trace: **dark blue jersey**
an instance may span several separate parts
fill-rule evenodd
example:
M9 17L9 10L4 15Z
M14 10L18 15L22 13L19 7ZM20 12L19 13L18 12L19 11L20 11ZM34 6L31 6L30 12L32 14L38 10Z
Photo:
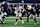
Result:
M35 15L36 11L35 13L34 9L31 9L30 13L31 11L31 14Z
M3 5L5 11L6 9L7 11L8 5L6 3Z

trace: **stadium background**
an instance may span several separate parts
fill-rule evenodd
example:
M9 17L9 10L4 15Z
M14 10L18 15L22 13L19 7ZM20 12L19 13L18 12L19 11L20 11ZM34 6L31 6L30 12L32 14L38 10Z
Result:
M34 25L34 21L31 19L29 19L29 22L26 22L26 17L23 17L23 19L25 23L22 25L21 22L18 22L19 23L15 26L14 22L15 24L16 20L15 22L16 18L16 17L7 17L6 16L5 21L7 24L0 24L0 27L40 27L40 17L37 17L37 19L39 23L39 25ZM31 5L33 3L40 4L40 0L24 0L24 3L30 4ZM10 4L15 4L19 3L19 1L21 2L23 0L13 0L14 1L10 1L9 0ZM4 1L2 0L0 0L0 5L1 3L2 2ZM20 21L20 19L18 20ZM6 0L6 1L7 1L8 0ZM40 9L39 10L40 12Z
M40 3L40 0L24 0L24 3ZM20 2L20 4L22 0L5 0L8 1L11 3L16 3ZM0 0L1 3L3 0Z

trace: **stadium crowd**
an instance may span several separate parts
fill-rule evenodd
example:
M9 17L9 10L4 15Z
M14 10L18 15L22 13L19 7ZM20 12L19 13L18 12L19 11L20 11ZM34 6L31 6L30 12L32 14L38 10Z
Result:
M3 12L7 12L8 15L16 15L15 12L15 8L17 5L18 4L24 8L25 8L25 10L22 14L22 16L27 16L28 14L27 15L28 11L27 13L28 9L28 5L30 8L33 7L34 8L37 14L38 17L39 15L40 11L39 13L40 5L40 4L31 4L33 5L25 4L22 3L21 5L20 2L16 4L10 4L9 2L5 1L3 1L0 7L1 8ZM31 6L32 7L30 7L30 6ZM29 8L29 10L30 10L30 9Z

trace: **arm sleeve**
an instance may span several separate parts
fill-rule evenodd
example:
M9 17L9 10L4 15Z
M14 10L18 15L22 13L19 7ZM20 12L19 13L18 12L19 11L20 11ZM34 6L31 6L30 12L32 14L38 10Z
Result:
M3 6L5 3L6 2L2 2Z

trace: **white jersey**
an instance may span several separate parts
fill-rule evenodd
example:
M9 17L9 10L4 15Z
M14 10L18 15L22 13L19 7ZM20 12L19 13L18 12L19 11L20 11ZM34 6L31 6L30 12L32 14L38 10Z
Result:
M22 6L17 7L19 8L15 7L16 11L20 11L21 13L21 10Z
M3 1L2 3L4 6L5 2L7 5L10 5L10 3L8 3L5 1Z
M10 3L7 3L7 5L10 5Z
M5 2L5 1L3 1L2 3L4 6Z
M31 10L32 6L31 8L31 5L26 6L28 7L28 10Z
M16 16L22 16L21 9L22 7L21 6L17 7L19 8L15 7L16 11L16 13L15 11ZM19 13L17 12L20 11Z

